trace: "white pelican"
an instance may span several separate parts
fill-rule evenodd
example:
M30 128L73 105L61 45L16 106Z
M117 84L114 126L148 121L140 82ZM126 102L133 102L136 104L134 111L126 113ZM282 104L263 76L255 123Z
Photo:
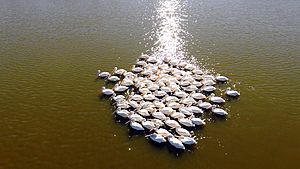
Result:
M143 60L147 60L149 57L149 55L145 54L141 54L143 55L139 56L139 59Z
M166 140L162 135L155 133L148 135L148 137L153 141L160 144L161 143L165 143L166 141Z
M164 124L162 120L158 119L150 119L150 121L154 123L154 125L158 128L164 126Z
M154 57L149 57L147 60L147 62L154 64L158 62L157 61Z
M107 89L104 87L102 87L102 93L105 95L111 95L115 94L113 90L111 89Z
M118 96L114 96L113 99L116 103L117 102L125 101L126 97L125 99L125 96L121 95L116 95Z
M197 103L192 97L189 97L185 98L179 102L187 105L191 105Z
M142 122L145 118L138 114L134 114L136 113L129 115L128 118L132 121Z
M164 122L166 125L167 126L171 128L175 128L180 127L182 126L175 120L172 120L169 118L167 118Z
M170 144L174 147L178 149L185 150L185 147L181 141L173 136L174 135L172 135L168 137L168 140Z
M141 110L137 110L137 113L144 117L146 117L150 116L149 112L145 109L139 109Z
M128 118L128 117L130 114L131 113L127 110L123 110L119 109L120 110L116 110L115 113L120 116L124 118Z
M217 75L216 80L220 82L225 82L229 80L227 77L223 76L218 76Z
M125 78L121 81L121 85L129 87L129 86L133 86L134 84L134 83L131 79L127 78Z
M197 142L194 138L190 137L180 136L178 138L183 144L188 145L192 145L197 144Z
M133 67L132 70L132 72L137 73L139 73L143 71L144 69L140 67Z
M213 86L204 86L202 89L203 91L208 92L212 92L216 90L217 89Z
M161 109L165 107L165 104L159 101L154 101L153 104L156 108Z
M157 97L162 97L166 95L167 93L164 91L158 91L158 90L154 92L153 95Z
M132 108L137 109L141 106L136 102L137 101L131 100L127 102L129 103L129 104Z
M206 86L211 86L216 84L213 80L209 79L207 80L205 80L201 81L202 84Z
M168 115L169 115L175 111L171 108L169 107L165 107L160 110L163 114Z
M196 106L190 106L189 109L192 113L199 114L203 114L203 110L200 108Z
M225 116L229 114L224 110L220 108L213 108L212 111L214 113L221 116Z
M182 91L177 91L173 94L177 97L182 98L187 96L188 94Z
M199 69L194 69L192 72L197 75L201 75L205 73L201 70Z
M127 86L115 86L114 89L115 92L124 92L129 89L128 88Z
M177 120L180 122L179 123L184 126L187 127L195 127L195 123L194 125L191 120L186 118L181 118Z
M148 64L144 61L142 60L139 61L138 62L137 60L136 65L144 67Z
M208 102L199 102L198 106L201 108L206 109L211 109L212 108L212 104L211 104Z
M206 96L205 95L201 93L197 93L193 92L192 94L191 92L191 97L192 97L197 100L207 99L206 98Z
M167 107L171 107L173 109L178 109L182 106L178 103L176 102L169 102L167 105Z
M170 114L171 117L175 119L185 118L186 117L183 113L177 112L174 111L174 112Z
M154 123L152 121L144 120L142 122L142 126L147 129L150 130L154 129L155 127Z
M134 129L135 130L140 131L144 131L145 130L141 124L137 122L133 121L130 122L130 127Z
M151 91L147 88L140 88L138 89L140 93L145 94L151 93Z
M185 115L189 116L193 114L190 110L189 108L185 107L181 107L179 110L179 112L184 114Z
M183 87L183 89L188 92L196 91L198 88L194 85L189 85L191 86Z
M205 124L205 119L203 120L200 118L192 117L191 120L195 125L205 125L206 123Z
M181 136L191 137L191 135L189 131L185 129L180 126L181 127L178 127L175 129L176 133L180 135Z
M154 95L150 94L145 94L147 95L143 95L144 99L148 101L152 101L155 100L156 97Z
M240 96L240 93L238 91L232 90L228 90L224 93L227 93L225 94L232 97L236 97Z
M101 72L100 74L99 72L99 77L102 78L106 78L110 76L110 73L108 72Z
M162 120L164 120L168 118L165 116L166 115L161 112L153 112L151 115L155 118Z
M116 75L120 75L118 76L125 74L123 73L128 72L124 69L118 69L116 66L114 69L114 74Z
M168 102L178 102L179 100L177 97L173 96L168 96L164 99Z
M137 101L140 101L144 99L141 95L136 94L132 96L130 96L130 99Z
M223 98L215 96L211 97L210 96L210 101L214 103L221 104L221 103L225 103L225 100Z
M163 128L158 128L160 129L154 129L156 133L162 135L164 137L174 136L169 132L169 131Z
M108 77L108 80L112 82L116 82L120 80L121 79L117 76L112 76Z

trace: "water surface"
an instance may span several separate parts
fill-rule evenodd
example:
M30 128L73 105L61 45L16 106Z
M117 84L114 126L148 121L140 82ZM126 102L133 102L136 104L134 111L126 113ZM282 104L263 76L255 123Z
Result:
M0 5L0 127L0 168L52 168L70 168L74 169L89 168L190 168L295 168L299 166L300 142L300 111L299 107L300 81L299 75L300 69L300 3L296 0L256 0L252 1L242 0L190 0L178 1L182 11L177 11L184 15L183 25L184 41L182 48L186 55L195 57L200 65L219 73L229 76L231 81L242 94L241 99L225 104L230 114L226 122L218 119L210 121L204 129L195 133L200 139L194 151L187 152L178 157L169 151L166 147L158 148L152 145L142 136L129 137L127 126L116 122L112 114L113 109L107 100L99 99L98 94L103 81L95 81L95 73L97 69L109 71L115 66L129 69L140 53L153 51L156 29L157 11L162 0L151 1L139 0L124 1L119 0L57 1L35 0L21 1L1 0Z

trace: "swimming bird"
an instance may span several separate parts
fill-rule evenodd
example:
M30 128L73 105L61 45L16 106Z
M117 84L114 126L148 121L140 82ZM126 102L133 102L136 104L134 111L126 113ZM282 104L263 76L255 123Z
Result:
M209 100L214 103L221 104L221 103L225 103L225 100L223 98L215 96L212 97L211 96Z
M116 82L120 80L121 79L117 76L110 76L110 78L109 76L107 80L111 81L112 82Z
M219 75L220 76L216 76L216 80L220 82L225 82L229 80L227 77Z
M185 147L181 141L173 136L172 134L171 136L170 136L167 138L169 143L174 147L181 150L185 150Z
M129 89L127 88L129 87L125 86L117 85L119 86L115 86L113 90L116 92L125 92L125 91Z
M133 121L130 122L130 127L135 130L140 131L144 131L145 130L141 124L137 122Z
M145 137L148 137L153 141L160 144L161 143L165 143L166 141L166 140L162 135L155 133L153 133Z
M105 95L109 95L107 96L112 95L114 94L114 91L111 89L107 89L104 87L102 87L102 93Z
M236 97L240 96L240 93L238 91L232 90L228 90L224 93L227 93L225 94L232 97Z
M213 108L212 111L213 113L221 116L225 116L229 114L224 110L220 108Z
M108 72L102 72L97 75L101 78L106 78L110 76L110 73Z

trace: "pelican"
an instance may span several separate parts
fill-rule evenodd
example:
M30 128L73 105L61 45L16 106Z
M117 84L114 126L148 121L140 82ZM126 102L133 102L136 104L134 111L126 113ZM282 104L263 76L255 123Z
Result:
M138 62L137 60L136 65L144 67L148 64L144 61L142 60L139 61Z
M194 125L191 120L186 118L180 118L179 120L178 118L179 123L186 127L195 127L195 123Z
M164 99L168 102L178 102L179 100L177 97L173 96L168 96Z
M225 94L232 97L236 97L240 96L240 93L238 91L232 90L228 90L224 93L227 93Z
M138 89L140 93L145 94L151 93L151 91L147 88L140 88Z
M201 81L203 85L207 86L211 86L216 84L213 80L209 79L207 80L208 79Z
M160 110L163 114L168 115L169 115L175 111L171 108L169 107L165 107Z
M157 60L153 57L149 57L147 60L148 63L152 63L153 64L157 63Z
M216 90L217 89L213 86L204 86L202 89L203 91L208 92L212 92Z
M179 110L179 112L185 115L189 116L193 114L190 110L189 108L185 107L181 107Z
M143 71L144 69L140 67L133 67L132 70L132 72L137 73L139 73Z
M174 136L169 132L169 131L163 128L158 128L160 129L154 129L156 133L162 135L164 137Z
M155 127L154 123L151 121L149 121L145 119L145 120L142 121L142 126L147 129L150 130L154 129Z
M176 133L180 135L181 136L191 137L191 135L189 131L185 129L180 126L181 127L178 127L175 129Z
M185 150L185 147L181 141L173 136L174 135L172 135L168 137L168 140L170 144L174 147L178 149Z
M116 82L120 80L120 78L116 76L112 76L108 77L108 80L112 82Z
M129 89L128 88L127 86L115 86L114 89L115 92L124 92Z
M158 91L158 90L154 92L153 95L157 97L162 97L166 95L167 93L164 91Z
M130 97L131 99L136 101L140 101L144 99L141 95L136 94Z
M167 107L171 107L173 109L178 109L182 106L178 103L176 102L169 102L167 105Z
M134 82L128 78L124 78L121 82L121 85L129 87L129 86L133 86L134 84Z
M110 76L110 73L108 72L102 72L97 75L101 78L106 78Z
M187 93L186 93L182 91L176 91L174 94L176 97L183 98L187 96Z
M193 124L198 125L205 125L206 124L204 119L203 121L201 118L200 118L192 117L191 120L193 123Z
M143 95L144 99L148 101L152 101L155 100L156 97L154 95L150 94L145 94L147 95Z
M149 112L145 109L139 109L141 110L137 110L137 113L144 117L146 117L150 116Z
M116 75L120 75L118 76L125 74L123 73L128 72L124 69L118 69L116 66L114 69L114 74Z
M162 120L164 120L168 118L165 116L166 115L161 112L153 112L151 115L155 118Z
M214 96L210 98L210 101L214 103L221 104L221 103L225 103L225 100L222 98L220 97Z
M212 104L211 104L208 102L199 102L198 106L201 108L205 109L208 110L206 109L211 109L212 108Z
M212 111L213 113L221 116L225 116L229 114L224 110L220 108L213 108Z
M141 54L143 55L139 56L139 59L143 60L147 60L149 57L149 55L145 54Z
M164 124L162 120L158 119L150 119L150 121L154 123L154 125L158 128L164 126Z
M128 118L128 117L130 114L131 113L127 110L123 110L119 109L115 111L116 114L124 118Z
M197 75L201 75L205 73L201 70L199 69L194 69L192 72Z
M115 102L120 102L125 100L126 99L125 96L121 95L116 95L118 96L114 96L113 99Z
M179 136L178 138L183 144L188 145L192 145L197 144L197 142L194 138L190 137L183 136Z
M102 93L105 95L111 95L115 94L113 90L111 89L107 89L104 87L102 87Z
M177 112L174 111L174 112L170 114L171 117L175 119L185 118L186 117L183 113Z
M144 131L145 130L141 124L137 122L133 121L130 122L130 127L135 130L140 131Z
M223 76L219 75L221 76L217 76L216 79L217 81L221 82L225 82L229 80L227 77Z
M148 137L153 141L160 144L161 143L165 143L166 141L166 140L162 135L155 133L148 135Z
M178 121L172 120L169 118L168 118L164 121L166 125L167 126L171 128L175 128L180 127L182 126L177 122Z
M136 113L129 115L128 118L132 121L142 122L145 118L138 114L134 114Z
M136 101L132 100L131 100L127 102L129 103L129 104L132 108L136 109L140 108L140 106Z
M206 96L205 95L201 93L197 93L193 92L192 94L191 92L191 97L197 100L207 99L206 98Z
M203 114L203 110L200 108L196 106L190 106L189 109L192 113L199 114Z

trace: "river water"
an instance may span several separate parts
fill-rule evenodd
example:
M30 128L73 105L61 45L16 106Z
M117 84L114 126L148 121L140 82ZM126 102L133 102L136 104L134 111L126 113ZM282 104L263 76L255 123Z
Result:
M300 1L294 0L171 0L115 0L57 1L35 0L22 1L16 0L1 0L0 5L0 158L0 169L36 169L87 168L91 169L172 168L228 168L233 169L246 168L295 168L299 167L300 149L300 38ZM95 80L96 69L111 71L115 66L129 69L142 52L154 54L158 57L170 53L183 57L209 70L226 75L231 79L230 83L243 95L237 100L228 102L225 107L231 115L225 120L213 119L201 130L194 132L200 139L194 150L186 152L178 156L165 147L155 147L142 136L132 136L125 125L117 122L112 114L113 109L109 101L99 97L100 89L104 82Z

